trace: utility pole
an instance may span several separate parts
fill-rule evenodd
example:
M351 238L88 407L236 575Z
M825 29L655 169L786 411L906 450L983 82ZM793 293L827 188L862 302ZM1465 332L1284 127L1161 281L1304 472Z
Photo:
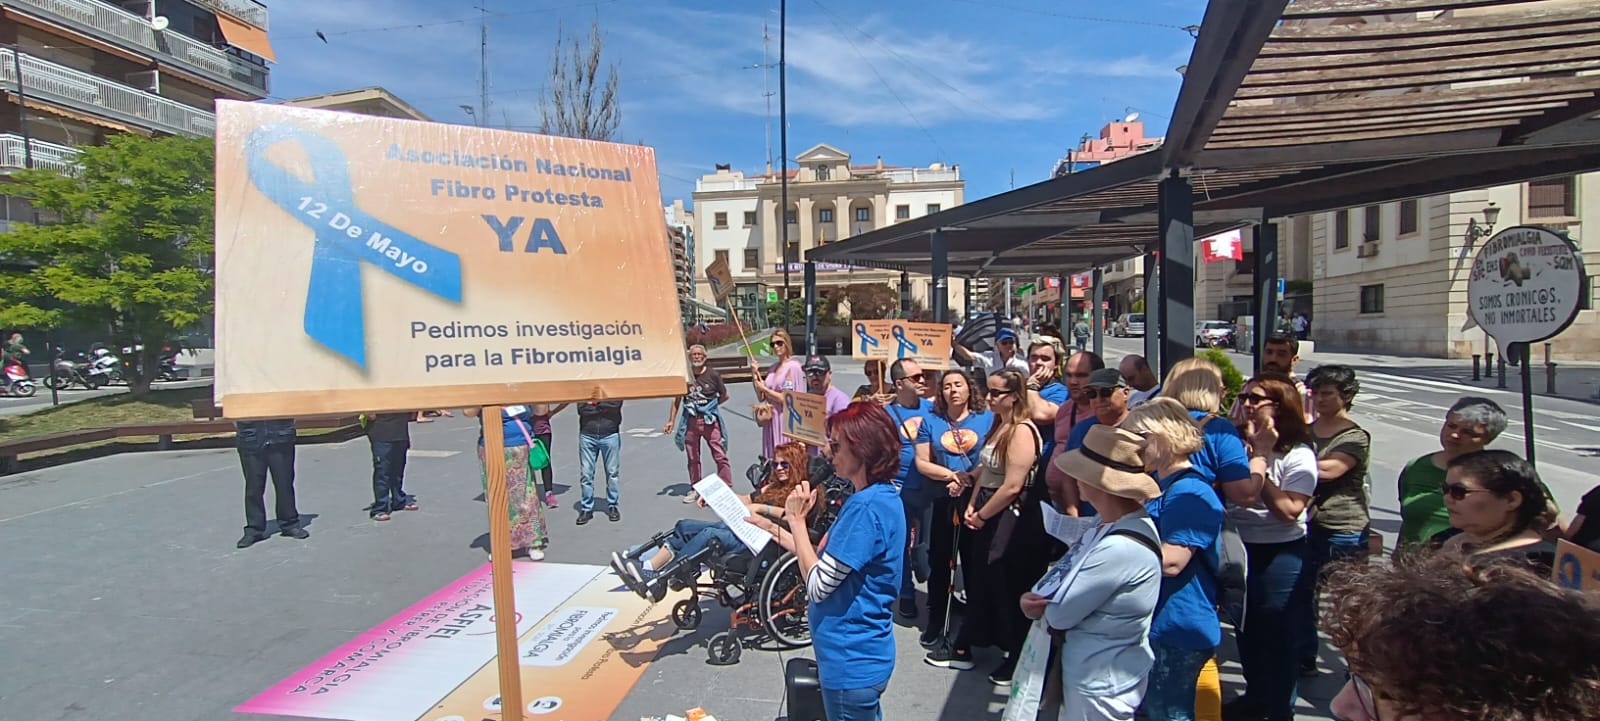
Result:
M483 124L490 123L488 111L490 102L489 95L489 73L487 59L487 0L482 0L483 4L479 6L481 14L480 33L480 100L478 112L474 119Z
M780 176L780 205L779 222L781 230L782 247L781 251L784 289L783 302L783 326L786 330L791 320L790 301L790 275L788 214L787 135L786 91L786 0L780 0L779 73L779 107L781 171Z
M18 110L18 121L20 134L22 138L24 153L24 167L29 170L34 168L31 149L31 137L29 133L26 106L26 99L24 78L20 61L20 46L15 44L8 45L12 55L13 69L16 82L16 90Z

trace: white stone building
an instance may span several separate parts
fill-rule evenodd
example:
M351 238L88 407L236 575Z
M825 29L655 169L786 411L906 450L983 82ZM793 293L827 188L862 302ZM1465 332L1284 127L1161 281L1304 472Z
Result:
M791 298L803 298L804 253L819 245L843 239L902 220L919 217L963 203L964 185L958 166L896 167L884 165L881 158L871 165L852 165L850 154L823 143L800 154L788 180L787 264L782 253L779 229L780 178L774 171L752 177L723 166L697 180L693 201L696 296L704 302L713 300L703 270L719 256L726 257L737 286L734 302L740 313L760 311L769 297L782 297L786 264ZM899 288L899 272L818 263L819 293L854 283L882 283ZM912 276L912 297L927 308L931 279L926 276ZM964 289L960 282L952 282L949 297L952 309L959 309Z

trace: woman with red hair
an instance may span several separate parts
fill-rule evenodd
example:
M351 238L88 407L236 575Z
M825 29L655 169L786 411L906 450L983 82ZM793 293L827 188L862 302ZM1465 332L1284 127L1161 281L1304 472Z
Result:
M857 401L829 419L829 456L837 476L850 481L855 491L848 497L819 549L814 546L807 520L811 508L819 502L819 492L803 482L788 495L783 527L763 515L746 519L771 533L778 543L796 555L809 599L808 613L827 718L839 721L882 718L880 699L894 668L893 605L898 595L906 545L905 518L893 480L899 466L900 443L896 426L879 403Z

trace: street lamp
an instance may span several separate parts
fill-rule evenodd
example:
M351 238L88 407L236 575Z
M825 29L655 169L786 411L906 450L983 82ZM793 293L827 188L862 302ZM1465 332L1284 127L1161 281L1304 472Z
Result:
M1466 250L1474 246L1477 241L1491 235L1498 219L1501 210L1491 201L1482 211L1484 221L1481 225L1475 217L1469 219L1466 231Z
M475 108L472 106L463 104L459 106L473 121L474 125L478 125L479 124Z

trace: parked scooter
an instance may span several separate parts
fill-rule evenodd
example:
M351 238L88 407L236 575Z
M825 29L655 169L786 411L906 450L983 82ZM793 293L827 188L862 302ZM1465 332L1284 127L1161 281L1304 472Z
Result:
M96 390L105 384L104 377L92 374L87 372L89 367L87 362L80 363L72 361L63 354L59 346L56 350L58 357L54 363L52 375L45 379L46 386L56 390L65 390L76 384L90 390ZM78 352L77 356L81 361L84 355Z
M37 389L25 365L16 359L8 359L3 370L3 375L0 375L0 395L27 397L35 395Z

